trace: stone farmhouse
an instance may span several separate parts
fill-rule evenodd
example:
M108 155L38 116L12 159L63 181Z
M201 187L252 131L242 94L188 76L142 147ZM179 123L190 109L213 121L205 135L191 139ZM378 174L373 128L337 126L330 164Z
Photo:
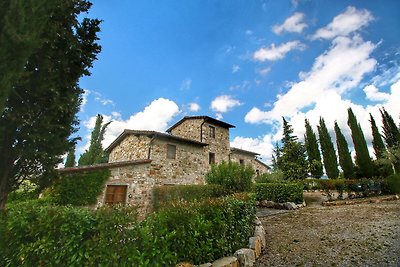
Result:
M141 215L151 211L153 187L161 185L197 184L205 184L204 176L209 171L211 164L223 161L234 161L244 165L252 164L257 176L268 171L269 167L257 158L258 154L253 152L231 147L229 141L229 130L235 126L207 116L190 116L182 119L172 126L164 133L154 131L132 130L125 130L105 149L109 154L109 162L105 164L62 169L61 172L66 174L107 168L111 171L111 175L107 182L102 194L98 197L98 206L106 204L115 204L119 203L137 206Z

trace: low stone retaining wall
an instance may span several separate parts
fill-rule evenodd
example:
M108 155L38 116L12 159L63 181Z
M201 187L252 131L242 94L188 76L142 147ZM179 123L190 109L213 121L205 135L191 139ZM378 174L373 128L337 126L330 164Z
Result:
M249 238L249 243L248 248L242 248L236 251L233 256L224 257L214 261L212 263L208 263L197 265L193 265L189 263L180 263L175 266L178 267L249 267L253 266L257 258L259 258L266 249L266 241L265 230L260 220L256 216L256 219L254 223L255 227L254 236Z
M262 200L263 201L259 201L255 204L259 207L269 208L280 209L293 210L301 208L306 206L306 204L304 200L303 203L299 204L297 204L292 202L278 203L272 201Z
M398 195L395 195L391 196L378 197L370 198L364 198L348 200L347 200L326 201L321 204L324 206L335 206L348 205L366 203L377 203L385 201L389 201L396 200L400 199L400 198Z

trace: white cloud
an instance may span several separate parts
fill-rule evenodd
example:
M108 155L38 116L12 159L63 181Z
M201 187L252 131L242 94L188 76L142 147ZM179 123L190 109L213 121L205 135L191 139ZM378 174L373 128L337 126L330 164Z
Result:
M86 105L88 101L88 97L90 93L90 90L84 89L83 88L82 101L80 108L80 111L83 112Z
M177 116L180 112L178 105L173 101L163 98L159 98L154 100L140 112L131 115L127 120L123 120L118 112L112 112L111 115L103 115L105 122L113 121L108 125L103 142L103 147L106 147L120 135L124 129L144 130L165 131L168 127L168 125L176 115ZM88 120L84 122L84 126L87 128L88 136L86 136L86 142L90 141L90 132L93 130L97 116L93 116ZM82 152L88 148L88 142L78 151Z
M256 51L253 55L253 59L264 62L264 61L268 60L269 61L275 61L284 58L286 54L292 50L303 50L305 49L305 45L298 41L289 41L289 42L282 44L279 46L275 46L274 42L269 48L263 47Z
M192 84L192 80L190 79L186 79L181 82L180 90L188 90L190 89Z
M245 80L240 84L238 84L230 86L229 89L230 90L234 91L235 90L244 90L250 87L250 85L251 85L249 81Z
M193 112L197 112L201 109L200 108L199 104L198 104L194 102L190 103L189 104L189 110Z
M214 112L220 113L224 113L228 111L237 106L240 106L242 103L238 100L234 99L232 96L228 95L223 95L216 97L213 101L212 100L211 107Z
M355 7L349 6L344 12L336 16L331 23L330 23L325 27L318 29L316 33L312 37L312 39L332 39L338 36L346 36L368 25L370 21L374 19L372 15L368 10L364 9L356 9Z
M240 66L238 65L233 65L232 68L232 73L235 73L239 71L240 70Z
M258 69L257 72L259 75L264 76L265 76L270 72L271 68L269 67L266 68Z
M365 42L357 35L351 38L345 37L338 37L332 41L332 45L328 51L317 57L310 72L300 75L302 80L298 83L294 83L287 93L278 96L278 100L274 104L273 110L263 112L257 108L253 108L245 117L246 122L254 123L257 122L270 122L276 120L280 120L281 116L294 116L303 109L319 103L323 99L328 95L336 93L340 95L345 92L359 85L364 75L373 71L377 61L369 57L376 46L370 42ZM335 110L337 107L330 104L329 100L327 103L331 110Z
M302 22L304 18L304 14L302 13L296 12L290 17L285 20L283 24L279 25L275 25L272 27L272 31L276 34L280 34L283 32L291 32L300 33L307 27L307 23Z
M235 137L231 143L230 142L231 147L233 147L246 150L255 152L260 154L261 160L268 163L271 161L271 157L273 153L273 148L274 148L273 144L275 143L274 138L275 137L270 134L264 135L266 136L256 138L240 137L242 136Z
M368 85L362 90L365 92L367 99L371 100L372 101L384 101L389 99L390 95L391 94L380 92L379 93L378 88L373 85Z

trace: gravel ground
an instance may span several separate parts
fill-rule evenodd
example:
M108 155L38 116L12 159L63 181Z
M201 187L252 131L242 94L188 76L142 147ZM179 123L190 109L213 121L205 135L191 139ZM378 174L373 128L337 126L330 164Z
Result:
M400 267L400 200L350 205L324 207L320 205L323 197L318 193L309 193L305 196L308 206L299 210L282 213L267 212L260 210L258 215L267 214L267 216L260 218L266 231L267 241L267 248L265 253L257 262L255 266L395 266Z

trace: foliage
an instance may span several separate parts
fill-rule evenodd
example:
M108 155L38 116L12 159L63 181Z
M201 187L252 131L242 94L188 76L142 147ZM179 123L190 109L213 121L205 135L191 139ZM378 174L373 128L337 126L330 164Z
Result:
M100 47L97 43L100 20L83 18L81 12L87 12L92 4L84 0L51 0L43 15L37 18L23 17L17 19L18 22L29 24L34 21L34 25L43 30L27 35L21 34L20 38L41 38L35 49L29 49L29 53L18 60L18 73L23 69L22 73L10 74L12 78L7 82L12 89L6 96L5 108L0 110L0 152L2 159L0 166L0 210L4 209L8 193L16 189L23 180L29 180L44 188L50 183L56 165L62 161L61 156L67 152L73 141L68 139L71 134L76 131L77 120L76 115L79 109L82 91L79 87L78 80L84 75L90 75L89 69L100 51ZM19 13L24 16L28 16L31 5L35 1L26 1L30 4L26 7L22 4L12 8L16 12L6 15L12 24ZM16 45L14 54L25 53L23 45ZM8 60L0 64L8 64L13 60ZM9 46L14 43L8 43L3 46ZM43 1L38 2L40 6ZM26 29L25 34L30 30Z
M372 135L373 138L372 143L375 153L376 158L379 159L383 157L386 150L382 137L379 131L375 121L371 113L370 114L370 121L371 125Z
M344 178L349 179L354 179L355 177L355 173L354 166L349 149L348 144L345 137L342 133L340 128L336 121L335 122L334 131L335 129L337 147L338 151L339 163L343 171L343 174Z
M299 183L260 183L255 185L255 191L257 200L268 200L280 203L289 202L299 203L303 203L303 184Z
M255 208L254 201L248 198L236 196L219 199L211 199L188 204L182 204L155 213L143 221L138 221L136 211L129 207L114 206L110 207L106 206L95 211L84 208L65 206L54 206L35 201L10 205L0 219L0 233L2 237L0 241L0 266L151 266L174 266L177 262L185 260L195 263L207 262L220 257L231 254L237 249L246 246L249 238L253 232L252 224L255 217Z
M153 207L157 210L162 207L168 206L179 201L186 201L190 202L197 201L208 198L216 198L220 197L225 196L231 193L229 189L228 191L224 186L215 184L210 184L208 185L179 185L169 186L167 185L155 187L153 190Z
M256 183L269 183L286 182L288 181L284 180L284 173L280 170L278 169L268 173L264 173L256 177Z
M65 164L66 169L68 167L74 167L76 166L75 153L75 145L72 145L70 149L67 156Z
M382 158L387 160L393 167L394 172L400 173L400 129L396 125L391 115L384 109L380 110L382 117L384 137L387 147L387 151Z
M96 171L92 171L83 173L69 174L62 174L57 182L53 186L50 190L50 196L56 204L63 205L72 205L76 206L89 205L95 204L99 195L102 191L104 187L105 181L109 178L110 174L110 170L100 170Z
M250 191L252 186L252 178L255 173L251 165L243 166L236 162L229 161L229 162L222 161L220 164L212 165L211 170L207 173L205 178L208 184L216 184L224 186L228 190L232 192L241 192Z
M320 178L323 174L323 166L321 162L321 154L318 145L316 136L308 120L306 118L305 120L305 125L306 129L305 138L305 145L307 153L309 165L309 169L312 177Z
M103 124L103 115L97 114L95 126L91 134L90 145L88 149L81 156L78 162L79 166L91 165L108 162L108 155L104 150L102 146L102 142L104 138L104 134L106 129L111 122Z
M387 179L388 189L390 193L395 194L399 194L400 192L400 174L398 173L390 175L385 179Z
M318 127L318 130L321 148L323 157L323 161L326 173L328 177L333 178L337 178L339 174L338 167L337 159L333 143L330 135L327 129L324 119L321 116L320 121L320 123Z
M364 135L362 130L351 108L348 108L348 124L351 130L351 134L356 154L356 161L361 177L370 178L372 177L374 173L373 164L369 154L368 149Z

